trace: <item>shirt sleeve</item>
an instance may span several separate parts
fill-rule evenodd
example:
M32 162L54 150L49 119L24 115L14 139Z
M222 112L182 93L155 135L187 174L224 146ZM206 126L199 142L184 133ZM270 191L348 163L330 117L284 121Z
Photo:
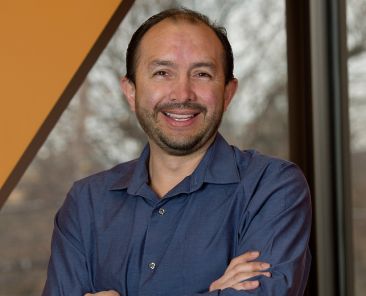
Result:
M236 257L248 251L260 251L260 257L254 261L263 261L271 264L270 271L273 277L269 278L262 276L254 278L259 280L260 286L256 289L244 291L237 291L231 288L196 295L232 296L249 295L285 295L298 296L303 295L309 274L311 257L308 246L311 226L311 205L308 185L301 171L296 165L286 162L279 162L274 165L258 166L252 169L244 184L245 194L250 200L242 215L238 238L237 249L235 253Z
M80 224L81 222L79 218L83 210L76 206L73 195L72 189L65 200L63 205L55 216L51 247L51 255L49 263L46 281L42 296L80 296L93 291L92 283L90 279L90 269L87 263L83 246Z
M246 195L250 197L250 201L242 216L237 247L236 256L240 255L248 251L256 250L262 253L257 260L270 263L272 278L259 277L260 286L256 289L244 292L239 292L232 289L223 290L219 295L290 295L294 296L303 295L308 277L311 258L308 246L311 226L311 206L309 190L306 180L299 168L291 163L278 161L270 164L260 169L253 169L252 179L247 182L245 188Z

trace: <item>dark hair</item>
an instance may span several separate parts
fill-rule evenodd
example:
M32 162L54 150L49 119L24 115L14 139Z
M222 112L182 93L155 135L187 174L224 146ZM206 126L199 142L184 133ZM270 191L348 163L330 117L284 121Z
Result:
M136 67L138 50L138 49L142 39L146 32L155 25L165 19L184 20L194 23L200 22L206 25L213 30L223 45L224 51L224 55L225 83L227 83L234 78L233 71L234 66L233 63L233 56L232 49L227 37L227 33L225 28L221 27L210 21L208 17L197 12L184 8L174 8L172 9L165 10L147 19L134 33L128 46L126 54L126 71L127 69L126 77L135 84Z

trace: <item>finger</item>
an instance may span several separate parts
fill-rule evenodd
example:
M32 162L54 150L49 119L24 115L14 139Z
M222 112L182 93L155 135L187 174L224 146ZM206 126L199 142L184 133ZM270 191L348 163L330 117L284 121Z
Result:
M224 280L221 278L215 282L213 284L214 287L219 287L220 289L224 289L229 287L233 287L233 286L243 282L254 277L261 276L270 277L272 276L270 272L242 272L244 273L239 273L232 277Z
M223 281L226 281L231 278L234 278L237 274L255 272L263 272L267 270L270 266L270 264L263 262L246 262L248 263L244 263L238 264L227 269L222 278Z
M236 290L250 290L258 288L260 284L259 281L247 281L239 283L238 283L230 287Z
M269 272L246 272L244 273L239 273L234 276L219 283L221 287L226 287L224 288L230 287L254 277L259 276L271 277L271 273Z
M85 296L94 296L92 295L97 296L119 296L121 295L117 292L113 290L108 290L110 291L104 291L92 294L93 293L89 293L83 295Z
M235 275L236 276L232 278L232 282L233 281L236 283L244 281L254 277L261 276L267 277L267 278L271 277L271 273L269 272L247 272L243 273L239 273Z
M264 271L271 267L271 265L265 262L247 262L245 263L238 264L228 269L228 273L251 272L252 271Z
M254 260L259 257L260 253L257 251L250 251L232 259L229 265L229 267L232 266L234 266L238 264Z
M244 274L253 274L253 272L265 272L270 266L270 264L263 262L247 262L245 263L237 264L237 265L229 267L228 268L220 279L217 280L221 282L222 283L224 283ZM250 276L243 279L241 280L244 280L250 277L252 276Z

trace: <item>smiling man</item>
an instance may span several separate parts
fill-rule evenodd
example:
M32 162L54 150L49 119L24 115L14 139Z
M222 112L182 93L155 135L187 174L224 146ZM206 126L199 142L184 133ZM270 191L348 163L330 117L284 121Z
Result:
M310 198L306 181L297 167L289 162L265 156L254 151L242 151L228 144L217 131L223 114L234 96L238 83L233 74L233 54L224 29L212 24L205 16L186 9L172 9L160 13L147 20L133 35L127 51L127 74L122 80L122 89L131 108L135 113L148 138L148 144L139 158L75 183L56 217L48 275L43 295L104 295L139 296L248 295L302 295L307 281L310 262L308 246L311 218Z

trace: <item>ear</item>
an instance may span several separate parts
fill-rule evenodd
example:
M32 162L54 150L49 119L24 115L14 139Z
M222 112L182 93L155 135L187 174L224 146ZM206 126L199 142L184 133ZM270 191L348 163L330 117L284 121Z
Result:
M123 92L132 111L135 112L135 100L136 88L134 83L129 79L125 76L121 79L121 87Z
M226 111L230 103L236 92L238 85L238 80L235 78L231 80L225 85L224 98L224 111Z

